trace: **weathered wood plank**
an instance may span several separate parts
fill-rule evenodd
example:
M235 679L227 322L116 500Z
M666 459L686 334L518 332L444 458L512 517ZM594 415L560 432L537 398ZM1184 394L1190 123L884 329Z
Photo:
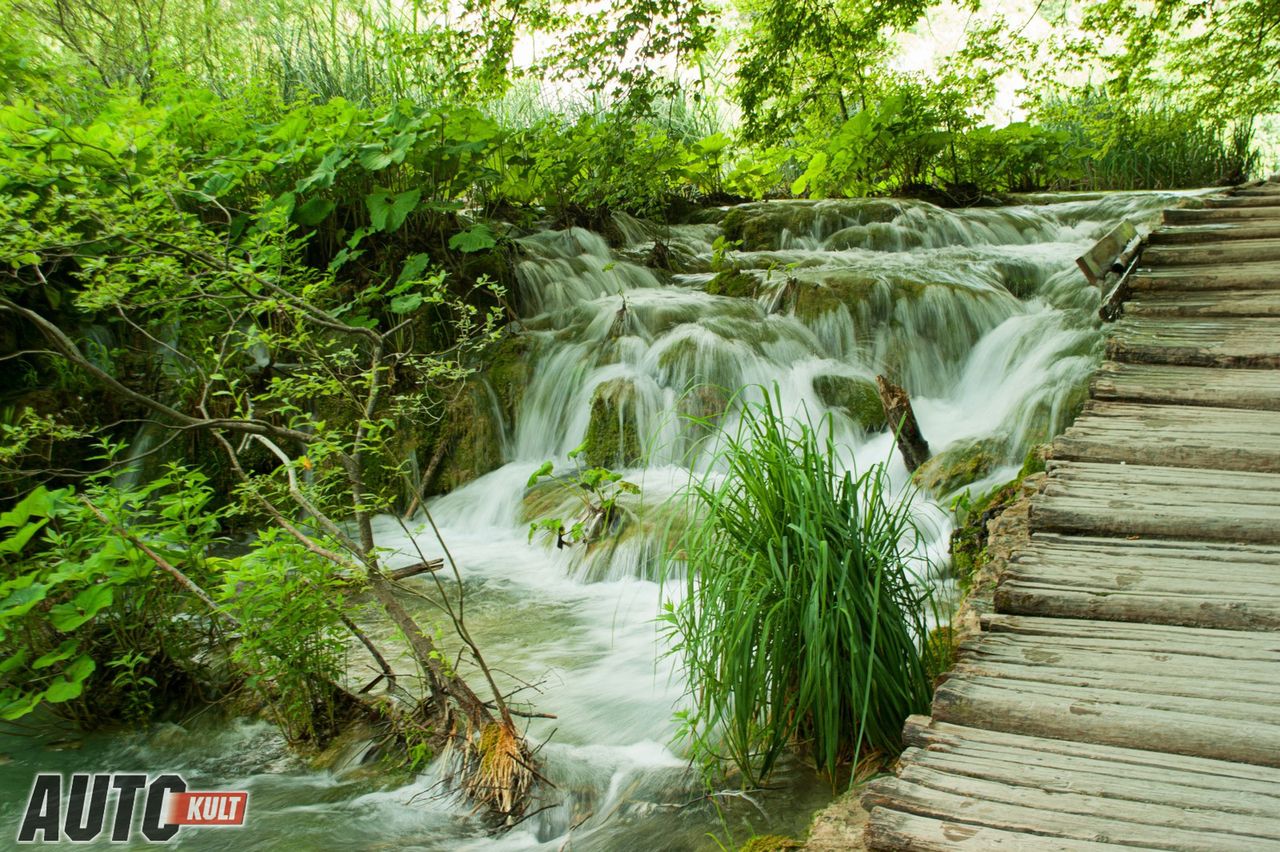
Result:
M1280 218L1270 221L1265 219L1188 225L1172 225L1160 228L1152 232L1148 238L1148 245L1155 246L1200 244L1199 243L1248 239L1280 239Z
M1263 290L1280 288L1280 263L1260 262L1233 264L1229 266L1213 265L1189 265L1138 269L1130 277L1128 282L1132 293L1139 294L1150 291L1184 292L1201 290L1222 291L1240 289Z
M1174 225L1195 224L1213 222L1250 222L1265 221L1269 219L1280 219L1280 207L1261 207L1211 208L1171 208L1163 211L1163 221L1167 224Z
M1280 196L1273 194L1268 194L1261 196L1250 196L1210 197L1206 198L1203 203L1207 208L1219 209L1263 208L1280 206Z
M1168 265L1222 264L1280 260L1280 239L1248 239L1235 241L1225 240L1187 245L1151 245L1143 253L1139 263L1140 267L1147 268Z
M1054 459L1280 473L1280 413L1192 406L1150 405L1095 400L1089 403L1073 425L1054 441L1051 452Z
M994 594L995 606L1003 611L1040 616L1140 622L1158 624L1212 627L1227 630L1280 629L1280 599L1258 600L1247 594L1231 597L1181 596L1158 592L1114 592L1012 579L1001 582Z
M1095 283L1104 277L1111 269L1114 261L1137 237L1137 232L1133 223L1123 220L1118 224L1076 261L1078 268L1083 272L1090 283Z
M1223 820L1225 814L1215 809L1200 807L1181 807L1150 801L1135 801L1126 798L1094 795L1058 784L1054 790L1044 790L1032 785L1004 783L973 775L950 772L917 762L909 762L899 774L900 780L924 789L964 796L980 797L986 801L1083 817L1089 820L1117 820L1136 826L1146 825L1156 829L1171 828L1196 832L1218 833L1223 839L1249 838L1254 842L1277 839L1280 821L1250 814L1232 814L1230 820Z
M1270 766L1280 766L1280 725L1249 714L1250 705L1194 698L1142 694L1120 689L1103 689L969 676L953 678L940 685L933 701L933 716L941 721L1043 737L1077 740L1131 748L1158 747L1161 751Z
M1212 368L1120 363L1108 361L1103 364L1092 382L1091 393L1097 399L1280 411L1280 371L1241 369L1228 370Z
M942 749L951 752L978 751L982 753L995 750L1032 756L1034 760L1069 766L1084 764L1088 771L1119 771L1137 778L1177 778L1187 785L1209 789L1233 790L1271 797L1280 796L1280 770L1267 767L1188 756L1147 749L1130 749L1089 743L1032 737L994 730L949 724L927 716L913 715L904 724L904 741L907 745L931 751Z
M1280 288L1273 290L1250 290L1210 291L1197 294L1170 292L1152 292L1141 294L1124 303L1123 314L1132 317L1210 317L1255 316L1280 317Z
M1098 815L1066 813L1043 808L1044 800L1030 792L1021 803L991 801L953 789L941 790L897 778L885 778L872 781L863 797L864 807L885 807L936 819L953 819L961 813L965 822L1001 830L1063 837L1078 841L1107 842L1175 850L1256 850L1259 839L1251 836L1229 834L1211 829L1196 830L1177 826L1157 826Z
M926 817L882 807L873 807L870 812L866 837L869 848L898 850L902 852L950 852L954 850L996 850L1004 852L1095 852L1129 848L1107 843L1074 840L1061 837L1001 830L954 820Z
M1108 344L1108 358L1129 363L1159 363L1172 365L1241 368L1280 368L1280 338L1273 320L1260 318L1172 319L1134 317L1122 319L1114 325Z

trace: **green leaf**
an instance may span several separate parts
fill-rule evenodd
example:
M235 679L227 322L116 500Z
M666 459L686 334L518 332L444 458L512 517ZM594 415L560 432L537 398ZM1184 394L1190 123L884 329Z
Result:
M110 585L100 584L89 587L78 594L70 604L60 604L50 608L49 615L50 622L58 631L67 632L76 629L95 616L98 612L113 602L113 590Z
M71 682L60 676L55 678L45 692L44 699L50 703L62 703L80 696L83 690L83 684L79 681Z
M76 651L78 647L77 641L73 639L67 639L60 644L58 648L43 655L32 663L32 669L41 669L70 658Z
M314 226L319 224L329 217L335 208L335 203L331 200L320 198L314 198L295 208L291 216L293 222L306 226Z
M34 582L29 585L14 592L0 602L0 617L11 618L25 614L38 603L44 600L50 587L44 584Z
M21 551L32 537L42 529L48 523L48 518L42 518L36 522L28 523L22 527L13 535L0 542L0 553L17 553Z
M393 232L399 228L411 212L416 208L421 197L421 189L415 189L395 194L387 192L375 192L366 197L366 205L369 211L371 222L375 230L389 232Z
M450 248L464 253L472 253L493 248L497 243L496 237L490 229L484 224L478 224L455 235L450 239L448 244Z
M551 475L553 470L553 463L550 461L546 461L531 475L527 483L527 487L532 487L541 479Z
M12 698L7 691L0 700L0 719L11 721L31 713L41 701L43 694L38 692L23 694L18 694Z
M89 677L96 669L96 664L94 660L86 654L81 654L63 671L63 676L73 683L81 683Z
M13 654L0 663L0 674L6 674L23 665L26 661L29 655L28 649L20 648Z
M418 253L410 256L406 261L396 281L396 285L403 284L420 279L422 273L430 263L430 256L424 253Z
M406 294L395 297L391 300L389 308L392 313L399 314L406 314L418 309L422 304L425 298L420 294Z

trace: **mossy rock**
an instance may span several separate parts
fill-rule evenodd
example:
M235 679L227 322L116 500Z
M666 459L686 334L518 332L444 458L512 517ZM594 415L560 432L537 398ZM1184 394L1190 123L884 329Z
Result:
M780 248L781 235L784 230L796 234L809 232L819 212L814 205L804 203L768 202L736 206L727 212L721 224L727 240L740 241L743 251L771 251Z
M494 420L491 405L483 388L470 383L448 410L443 427L438 434L437 447L442 441L447 447L446 454L431 486L434 493L447 493L499 467L502 463L500 430Z
M612 379L598 386L592 399L590 419L581 456L586 465L594 467L627 467L637 465L642 458L641 444L634 418L635 387L628 380Z
M487 365L481 374L495 393L506 422L513 426L517 421L522 401L532 376L533 359L538 350L539 337L527 334L509 334L489 350L486 357Z
M705 292L711 295L752 298L756 296L759 284L759 280L752 274L735 269L729 269L717 273L706 285Z
M836 375L822 375L814 378L812 383L815 392L827 407L841 410L865 431L876 432L886 429L888 425L882 402L874 382L868 379Z
M937 496L953 493L963 487L987 476L1004 461L1006 446L1002 439L984 438L964 442L952 446L931 458L913 473L913 480L919 487Z
M895 304L901 300L918 300L932 284L928 282L906 278L888 279L867 274L857 269L837 269L797 275L795 314L802 319L812 319L844 306L852 311L868 306L876 316L885 317L890 315Z

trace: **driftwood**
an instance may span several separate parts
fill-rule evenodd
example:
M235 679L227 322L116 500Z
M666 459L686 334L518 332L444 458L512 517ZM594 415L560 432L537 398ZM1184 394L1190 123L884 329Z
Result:
M401 580L416 576L424 573L435 572L443 568L443 559L437 558L385 572L390 580Z
M927 442L921 433L908 396L903 388L889 381L884 375L876 376L876 384L883 407L890 426L894 428L897 444L909 472L913 472L930 458L931 453Z

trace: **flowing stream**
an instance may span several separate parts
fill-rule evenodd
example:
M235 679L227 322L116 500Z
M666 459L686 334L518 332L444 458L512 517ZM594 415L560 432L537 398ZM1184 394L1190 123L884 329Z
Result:
M772 202L708 214L707 224L664 227L619 216L612 250L602 236L583 230L547 231L525 238L516 304L523 318L519 395L491 386L492 448L502 465L429 505L464 576L469 629L505 684L533 683L521 697L558 718L531 720L529 730L557 787L540 813L496 839L439 789L434 771L389 783L361 763L368 744L356 742L323 771L291 754L266 722L192 723L60 744L10 737L1 744L0 792L14 826L34 771L178 771L194 789L248 789L250 828L185 830L176 843L194 849L682 849L735 847L753 833L798 835L831 795L829 786L800 765L784 766L769 792L709 798L674 741L683 689L657 626L664 502L696 473L713 467L715 428L732 430L736 401L726 389L774 387L786 411L816 421L826 415L853 468L887 460L893 483L905 488L910 480L867 396L874 375L887 372L910 391L921 427L935 453L966 448L984 454L973 493L1013 477L1029 449L1062 428L1100 356L1102 339L1095 316L1099 299L1073 261L1121 218L1145 222L1170 203L1168 194L1131 193L1076 197L1030 197L1020 206L951 211L912 201ZM617 537L588 551L527 542L530 519L571 510L551 488L526 493L525 481L545 460L572 471L567 454L586 440L595 458L621 470L642 489ZM419 518L407 527L383 517L376 532L396 565L442 554L440 545ZM949 518L945 493L915 497L936 572L944 577ZM657 239L675 273L643 265ZM742 243L716 251L712 242L727 229ZM437 616L426 602L410 597L428 621ZM429 578L408 581L431 593Z

